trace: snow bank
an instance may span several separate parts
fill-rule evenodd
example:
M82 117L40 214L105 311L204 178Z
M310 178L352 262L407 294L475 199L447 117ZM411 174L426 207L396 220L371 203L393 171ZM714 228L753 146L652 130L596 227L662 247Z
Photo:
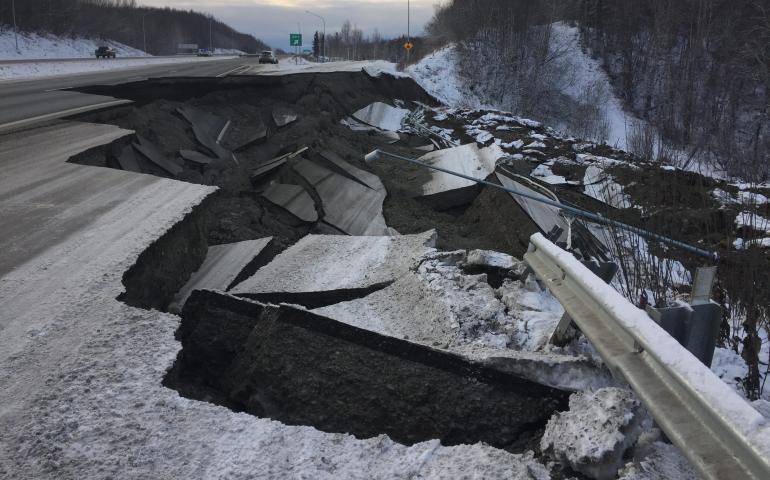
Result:
M111 40L100 40L81 37L60 37L56 35L19 32L18 37L19 51L16 50L14 30L0 27L0 60L87 58L93 58L95 50L100 46L109 46L115 49L118 57L137 57L148 56L145 52Z
M456 107L481 108L493 108L486 105L474 94L469 91L464 82L458 77L456 69L456 49L454 45L449 45L424 58L418 63L407 68L406 71L424 90L447 106Z

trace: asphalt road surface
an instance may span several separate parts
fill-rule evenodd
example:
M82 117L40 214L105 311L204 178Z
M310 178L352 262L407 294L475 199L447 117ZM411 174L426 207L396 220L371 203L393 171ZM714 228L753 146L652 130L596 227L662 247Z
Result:
M109 97L83 94L65 90L88 85L110 85L143 80L154 77L210 77L224 76L244 66L258 66L257 58L242 57L198 62L139 66L135 68L32 79L0 82L0 132L12 130L39 121L62 117L93 109L111 106L126 102Z

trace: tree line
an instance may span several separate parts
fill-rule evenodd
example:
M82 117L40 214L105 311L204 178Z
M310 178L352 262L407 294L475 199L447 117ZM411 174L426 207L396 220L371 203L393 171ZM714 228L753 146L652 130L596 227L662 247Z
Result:
M251 53L270 48L265 44L251 35L240 33L215 18L194 11L137 6L136 0L17 0L15 4L16 22L20 31L55 34L61 36L83 36L92 38L113 40L141 50L146 47L148 53L155 55L175 54L179 44L197 44L202 48L231 48ZM11 2L5 1L0 4L0 24L13 25Z

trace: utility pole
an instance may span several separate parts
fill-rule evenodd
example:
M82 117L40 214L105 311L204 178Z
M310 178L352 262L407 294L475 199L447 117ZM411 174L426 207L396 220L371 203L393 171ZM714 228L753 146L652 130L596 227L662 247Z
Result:
M213 16L209 16L210 23L209 21L210 46L209 51L213 56L214 51L213 49L213 45L212 28Z
M308 14L315 16L321 19L323 23L323 29L322 50L322 54L323 58L322 63L327 61L326 60L326 52L325 48L326 34L326 25L324 17L315 13L314 13L307 10L305 12Z
M12 14L14 26L14 32L15 42L16 52L20 54L18 43L18 31L15 12L15 0L12 0Z

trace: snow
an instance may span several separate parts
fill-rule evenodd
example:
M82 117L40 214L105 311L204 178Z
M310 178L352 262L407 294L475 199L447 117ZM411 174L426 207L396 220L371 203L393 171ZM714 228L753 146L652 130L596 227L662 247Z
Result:
M766 248L770 248L770 237L765 237L763 238L752 239L750 240L745 240L741 238L737 238L733 243L734 249L740 250L747 249L751 247Z
M560 175L555 175L551 169L552 164L548 166L548 162L537 167L529 174L533 177L535 177L542 181L551 185L560 185L573 183L567 181L565 177Z
M106 71L125 70L143 66L215 61L229 57L148 57L133 59L112 59L72 61L34 61L5 64L0 64L0 82L4 80L25 80L23 79Z
M602 98L606 99L602 107L609 125L607 144L622 149L627 149L627 135L631 126L635 124L641 124L640 120L625 110L621 101L614 93L611 83L600 61L590 56L581 46L579 29L562 22L557 22L552 25L553 29L552 48L557 49L562 52L572 68L572 76L563 93L578 101L583 101L587 90L597 88L606 93Z
M477 97L469 91L457 74L455 66L456 58L455 46L449 45L425 57L418 63L407 68L406 72L428 93L446 105L454 107L484 108L488 106L479 101Z
M768 197L762 194L748 191L742 191L744 190L738 192L738 199L741 204L746 205L763 205L767 204L770 200Z
M500 145L502 148L519 150L524 146L524 142L520 140L516 140L508 143L503 143ZM499 126L498 129L500 128Z
M465 263L469 266L481 266L505 269L510 270L514 268L519 262L510 255L498 252L486 250L473 250L469 252Z
M640 403L630 390L609 387L591 393L587 392L575 393L569 398L569 411L555 414L549 421L541 441L541 449L548 455L569 465L575 470L597 480L608 480L615 477L617 472L624 464L623 456L630 447L635 444L642 430L641 425L644 416Z
M615 181L613 176L606 173L604 168L595 164L591 164L586 169L583 181L584 189L584 193L589 196L607 204L613 207L621 209L628 208L632 206L630 197L623 192L623 187Z
M684 456L674 445L657 441L646 448L646 455L627 464L619 473L619 480L697 480L701 478Z
M100 46L109 46L116 50L117 57L135 57L148 56L142 51L111 40L98 40L81 37L61 37L49 34L39 34L19 31L18 36L19 50L16 49L13 29L4 28L0 24L0 60L60 59L81 58L94 58L94 52Z
M738 214L735 219L735 224L736 228L740 228L747 227L754 230L770 233L770 220L751 212L744 211Z

